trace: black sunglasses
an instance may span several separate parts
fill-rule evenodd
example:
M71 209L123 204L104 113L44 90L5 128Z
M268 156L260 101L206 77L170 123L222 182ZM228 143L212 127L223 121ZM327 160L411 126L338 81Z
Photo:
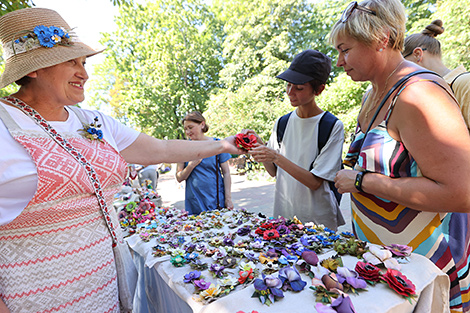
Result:
M344 23L348 20L351 15L356 9L367 13L375 16L377 15L376 12L364 6L359 5L357 2L358 1L354 1L350 3L343 12L340 20L343 24Z

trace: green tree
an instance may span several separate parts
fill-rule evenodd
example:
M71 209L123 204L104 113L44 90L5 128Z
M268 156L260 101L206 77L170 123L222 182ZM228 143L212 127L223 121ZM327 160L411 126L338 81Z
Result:
M1 0L0 3L0 16L12 11L18 10L24 8L30 7L34 7L35 5L33 0L15 0L11 1ZM132 0L109 0L116 6L121 5L127 3L128 3Z
M0 0L0 16L12 11L33 6L34 6L34 4L32 0L22 0L6 1L2 0L1 2Z
M454 68L461 64L463 64L467 70L470 70L470 0L452 1L446 0L448 1L438 1L436 12L432 15L432 19L427 19L427 24L423 22L423 28L433 20L438 18L442 20L445 28L445 32L437 38L441 43L442 51L444 62L449 68Z
M206 102L209 98L209 91L216 87L221 66L220 43L215 35L218 26L207 6L198 0L161 0L143 5L139 4L125 5L120 9L120 15L115 19L119 29L111 34L105 34L102 43L110 48L104 53L108 56L105 61L98 69L94 85L95 94L92 99L96 105L110 104L117 118L125 119L144 132L157 137L181 138L183 134L181 124L181 120L187 112L194 110L204 111Z
M225 62L220 74L220 82L222 86L208 102L208 110L206 116L213 127L211 133L221 137L237 132L244 128L252 128L264 137L269 136L276 118L290 110L292 106L284 101L284 82L274 77L287 68L293 56L303 50L312 47L312 43L320 38L319 33L326 34L325 32L312 32L312 28L322 30L322 22L317 17L317 7L311 5L308 1L298 0L256 0L251 2L249 6L242 0L236 0L224 1L220 0L213 3L213 10L224 27L223 54ZM324 45L316 48L322 50Z

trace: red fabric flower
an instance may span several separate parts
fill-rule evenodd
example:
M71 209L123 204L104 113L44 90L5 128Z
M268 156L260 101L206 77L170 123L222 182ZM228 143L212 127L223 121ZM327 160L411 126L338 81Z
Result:
M381 276L380 269L374 265L360 261L356 263L355 270L359 275L359 276L365 279L366 280L374 282L378 282L381 280Z
M240 133L236 135L235 140L237 147L247 150L249 150L254 147L254 145L257 141L256 136L251 134L252 135L249 135Z
M265 223L261 225L256 229L255 233L260 236L263 235L266 230L269 230L273 228L273 224L271 223Z
M239 283L242 284L246 282L248 280L250 280L254 278L253 273L253 269L251 268L247 271L240 271L239 274L240 277L238 279Z
M400 272L396 270L391 269L387 269L387 272L383 276L383 280L386 281L389 286L394 290L401 295L405 297L414 296L415 294L415 287L413 283L404 275Z
M264 231L263 235L263 239L266 240L270 240L274 239L279 238L279 234L277 230L275 229L270 229L265 231Z

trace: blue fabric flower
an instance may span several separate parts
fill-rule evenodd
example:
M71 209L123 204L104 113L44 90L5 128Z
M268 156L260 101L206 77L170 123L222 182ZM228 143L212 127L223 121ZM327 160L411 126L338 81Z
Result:
M64 36L64 32L61 28L53 26L51 26L49 27L50 33L51 31L53 35L54 34L60 37L63 37Z
M52 33L48 27L41 25L34 27L34 32L36 35L38 39L40 44L45 47L52 48L55 44L55 43L51 38L54 34Z
M184 276L184 281L185 283L189 283L200 278L201 274L201 272L196 270L189 273Z
M258 297L262 304L270 304L275 302L276 298L283 298L284 295L281 289L282 285L282 281L278 278L272 275L266 275L262 274L262 279L259 278L254 281L254 285L255 291L253 295Z
M282 281L284 290L289 289L295 291L299 291L303 290L307 283L301 279L301 277L299 273L295 267L291 267L289 266L282 268L279 272L279 279Z

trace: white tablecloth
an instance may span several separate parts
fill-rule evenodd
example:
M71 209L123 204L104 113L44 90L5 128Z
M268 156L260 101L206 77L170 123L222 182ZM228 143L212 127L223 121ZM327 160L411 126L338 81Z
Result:
M138 288L135 300L135 313L142 313L150 312L174 313L234 313L239 311L250 312L255 310L261 313L270 312L315 312L315 293L309 288L311 281L304 273L301 278L307 282L305 289L298 293L289 291L284 292L285 297L277 301L270 306L263 305L257 298L251 298L254 288L252 284L242 290L240 285L235 291L209 304L204 305L194 299L194 285L183 283L183 276L192 270L189 266L175 267L169 261L170 257L155 258L152 254L152 247L157 244L155 238L146 243L135 235L126 239L129 245L135 253L135 260L139 270L139 279ZM387 285L383 283L368 287L367 291L360 291L359 295L349 294L357 313L404 313L408 312L423 313L444 313L449 312L449 291L450 283L448 277L429 260L421 255L412 254L410 263L402 265L401 272L405 275L414 283L418 297L410 302L390 289ZM342 257L344 266L353 269L358 259L347 255ZM335 255L334 250L319 256L320 260ZM238 269L227 269L235 274ZM211 281L210 277L206 276L206 280Z

